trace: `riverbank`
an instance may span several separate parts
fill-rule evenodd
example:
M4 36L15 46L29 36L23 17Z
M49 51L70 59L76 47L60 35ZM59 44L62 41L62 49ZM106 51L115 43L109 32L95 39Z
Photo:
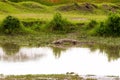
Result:
M1 35L0 38L0 44L9 43L11 43L16 44L22 46L48 46L53 45L52 42L57 40L64 39L71 39L76 40L82 43L89 43L100 44L114 46L120 46L120 39L118 36L117 38L111 37L98 37L86 36L82 36L76 33L61 34L47 33L41 33L39 34L22 35ZM69 44L65 44L63 45L68 45L69 47ZM82 44L78 44L78 46L80 45ZM73 46L75 46L74 44Z
M1 74L0 76L0 80L120 80L119 76L103 76L89 75L79 75L72 73L74 74L47 74L43 75L45 74L39 75L9 75L5 76Z

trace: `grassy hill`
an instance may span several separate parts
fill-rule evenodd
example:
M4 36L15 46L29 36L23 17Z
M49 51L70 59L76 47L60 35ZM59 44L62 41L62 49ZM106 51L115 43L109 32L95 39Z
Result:
M11 1L15 2L28 1L33 1L37 2L48 5L61 4L66 3L77 2L81 2L79 3L84 2L89 2L102 3L106 2L113 3L114 1L114 3L118 2L116 3L120 2L120 0L8 0Z
M85 14L83 13L90 14L88 13L97 14L101 14L99 13L103 14L106 13L104 14L111 12L117 12L119 13L120 12L119 8L120 10L120 6L119 4L111 3L70 3L58 5L52 6L47 6L36 2L30 1L25 1L17 3L11 2L10 1L4 2L0 1L0 11L1 15L3 13L27 13L25 12L30 13L38 13L49 12L53 12L51 13L58 11L63 13L64 12L73 12L73 10L75 14L75 12L80 13L81 13Z
M63 15L63 17L67 18L67 19L75 21L75 22L91 20L91 19L104 20L105 16L106 15L112 12L119 13L120 13L120 5L116 3L73 3L61 4L52 6L48 6L37 2L29 1L25 1L16 3L14 2L8 1L6 2L0 1L0 21L8 15L12 15L17 17L23 20L24 19L30 20L39 19L43 21L48 21L53 18L54 13L59 12ZM67 1L69 0L64 0ZM92 17L90 16L93 15ZM41 1L43 0L39 0Z
M16 3L7 1L9 2L1 2L0 0L0 11L1 15L3 13L21 13L28 12L32 12L36 13L37 12L41 12L42 10L42 12L47 9L47 6L40 4L36 2L29 2L31 1L25 2Z

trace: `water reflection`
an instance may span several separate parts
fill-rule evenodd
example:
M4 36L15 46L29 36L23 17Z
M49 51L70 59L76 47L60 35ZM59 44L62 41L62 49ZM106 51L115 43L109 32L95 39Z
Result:
M24 47L20 48L20 46L16 44L10 43L4 43L6 44L2 44L0 50L0 60L7 61L22 61L35 60L43 57L44 56L45 56L44 52L45 54L47 50L44 49L46 48L38 47L34 48L36 47L29 48L31 47ZM86 44L88 45L82 45L81 47L85 48L89 48L91 52L92 53L93 53L97 50L99 50L99 53L102 54L106 55L108 59L108 61L111 61L116 60L120 58L120 46L100 45L102 44L96 45L98 44L88 44L90 45ZM52 50L52 52L55 58L60 58L62 53L66 51L67 49L67 48L56 46L58 47L49 47L49 50L47 51ZM41 51L42 49L42 53Z
M93 53L97 50L99 50L99 53L102 54L106 55L106 57L107 57L109 62L112 61L116 60L120 58L120 46L113 46L109 45L97 44L86 44L88 45L85 44L80 46L82 48L89 48L91 52L92 53ZM59 58L60 57L62 52L68 50L65 48L61 48L61 45L60 47L56 46L58 47L52 47L53 53L55 56L55 57Z
M51 47L53 51L53 56L54 54L55 58L60 58L62 52L67 50L65 48L57 47Z
M11 43L5 43L1 45L1 46L3 50L6 54L7 55L14 55L15 54L19 51L20 47L19 45Z
M118 46L113 46L95 45L83 45L80 47L63 48L55 47L20 47L15 45L9 44L13 46L12 47L8 47L1 45L0 52L0 74L39 74L59 74L69 72L74 72L80 74L86 74L105 75L119 75L120 77L120 58L119 60L120 56L119 50L120 52L120 47ZM10 50L10 52L11 54L9 54L9 52ZM11 51L11 49L14 51Z
M100 45L93 44L95 45L85 45L83 46L89 48L91 52L95 52L97 50L101 51L99 52L103 54L104 54L108 57L108 61L111 61L116 60L120 58L120 46L116 46L106 45L98 44Z
M2 61L6 61L10 62L11 61L16 62L20 61L21 62L25 61L34 60L41 58L44 56L45 56L45 55L35 48L20 48L20 46L16 44L13 44L8 43L1 45L0 52L0 60Z

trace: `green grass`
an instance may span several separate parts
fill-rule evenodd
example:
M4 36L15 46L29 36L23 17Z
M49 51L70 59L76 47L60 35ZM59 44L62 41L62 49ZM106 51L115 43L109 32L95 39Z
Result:
M14 13L12 14L25 13L38 13L42 11L42 12L46 11L46 10L48 7L44 5L34 2L29 2L31 1L25 2L15 3L11 2L7 1L9 2L1 2L0 0L0 13L3 14L7 14ZM49 9L48 8L48 10L49 10Z
M55 80L53 79L57 80L55 79L60 80L68 79L73 80L79 80L77 79L82 80L82 77L81 77L77 75L73 75L61 74L42 74L36 75L38 74L34 75L11 75L7 76L3 79L1 80L15 80L13 79L18 80L22 80L20 79L25 80L46 80L50 79Z
M120 40L119 36L118 38L108 37L109 38L100 37L94 37L88 36L84 33L86 32L82 30L78 33L79 32L74 33L62 34L56 34L50 33L40 32L36 34L22 35L16 35L18 36L14 35L0 35L0 44L5 43L13 43L17 44L21 46L48 46L53 45L52 43L53 41L66 38L71 39L75 39L80 41L81 42L86 42L90 43L93 42L91 43L101 44L113 46L120 46Z
M14 16L20 19L20 20L31 21L38 20L45 21L49 22L48 21L52 20L52 19L54 15L55 14L49 13L24 13L14 14L10 13L12 14L1 14L0 17L0 22L7 16L9 15ZM99 22L99 21L103 21L108 18L107 17L106 15L81 15L73 13L74 14L70 13L68 16L68 13L62 13L63 17L67 19L73 23L85 23L90 21L91 20L95 20Z
M16 8L12 5L6 2L7 3L3 2L0 2L0 11L1 15L3 13L20 13L20 10Z
M0 2L1 5L0 6L1 10L0 8L0 22L2 22L2 21L5 17L9 15L14 16L18 18L22 21L35 21L33 20L37 21L36 20L48 22L51 20L52 20L53 17L56 12L60 12L62 14L63 18L65 18L69 21L75 24L87 23L92 20L95 20L99 22L105 20L106 18L106 13L105 15L103 10L103 13L101 10L97 10L93 13L95 14L87 12L87 14L85 14L86 12L85 13L80 11L81 12L77 11L67 11L69 12L63 11L59 11L58 8L62 6L66 6L70 4L57 5L53 6L45 6L45 5L34 2L29 1L27 2L21 2L17 3L9 2ZM94 4L101 8L102 4ZM81 5L80 3L79 5ZM98 14L99 12L99 16Z
M81 2L79 3L86 2L91 2L100 3L107 2L112 3L110 2L118 3L120 1L118 0L56 0L52 1L48 0L30 0L28 1L33 1L41 3L47 5L51 5L62 4L76 2ZM15 2L27 1L29 0L9 0Z
M59 11L58 8L64 6L68 6L69 4L58 5L54 6L47 6L34 2L29 1L27 2L14 3L12 2L0 2L0 21L4 20L2 19L9 15L12 15L16 17L21 19L22 20L26 19L27 20L32 19L32 20L36 19L34 20L39 19L45 21L45 20L47 21L51 20L53 16L56 12L60 12L63 16L65 18L66 18L72 22L80 23L85 22L87 22L91 20L101 21L105 20L106 16L109 12L105 12L102 8L101 10L102 4L94 4L97 5L99 7L96 11L96 8L93 13L81 11L74 10L70 11ZM72 5L71 3L70 5Z
M37 3L37 2L28 1L26 2L21 2L17 4L21 6L27 11L30 12L38 13L42 11L43 12L47 11L48 10L49 10L47 6Z
M109 36L116 37L120 36L119 31L120 33L120 28L119 30L120 24L120 17L119 16L115 14L110 14L112 15L109 15L107 20L105 22L101 22L99 26L95 28L94 32L95 30L96 32L96 34L100 36L104 36L108 37Z

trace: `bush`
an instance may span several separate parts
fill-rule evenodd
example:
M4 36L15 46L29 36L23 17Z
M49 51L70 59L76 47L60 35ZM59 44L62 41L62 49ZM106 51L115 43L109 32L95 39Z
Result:
M20 33L23 31L23 26L19 19L12 16L7 16L3 21L1 25L1 29L3 33L7 34L11 34Z
M60 13L56 13L54 16L53 20L48 23L46 27L47 29L48 30L52 32L62 32L66 33L67 32L71 32L72 29L73 31L74 27L72 27L72 24L70 22L63 18L61 14Z
M99 26L96 28L95 29L96 34L100 36L110 36L115 37L120 36L120 17L119 16L115 14L111 14L111 16L110 14L108 18L105 22L101 22Z
M94 28L98 23L94 20L91 20L85 27L85 29L89 30Z

